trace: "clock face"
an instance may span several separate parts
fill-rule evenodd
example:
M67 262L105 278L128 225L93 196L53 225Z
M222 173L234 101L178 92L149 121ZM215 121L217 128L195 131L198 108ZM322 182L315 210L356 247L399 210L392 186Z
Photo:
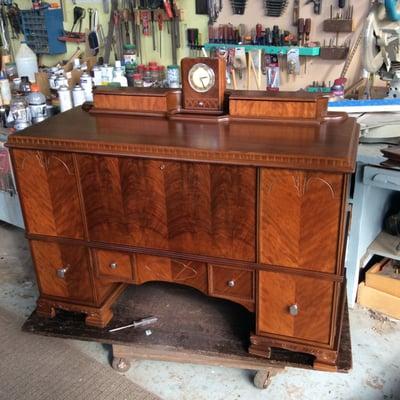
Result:
M192 89L197 92L202 93L206 92L212 88L215 84L215 74L213 69L207 65L202 63L198 63L193 65L189 71L188 78L189 83Z

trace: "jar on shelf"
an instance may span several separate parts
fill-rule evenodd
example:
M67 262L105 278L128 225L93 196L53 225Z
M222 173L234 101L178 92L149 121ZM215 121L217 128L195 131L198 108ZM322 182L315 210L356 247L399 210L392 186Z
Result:
M137 73L133 74L133 86L136 87L143 87L143 78L141 74L140 73Z
M179 66L177 65L169 65L167 68L167 79L168 87L173 88L179 88L180 86Z
M165 66L161 65L159 65L158 68L159 78L160 86L163 87L165 86L166 75L165 72Z
M143 81L143 86L146 87L151 87L153 82L152 81L152 76L151 74L150 67L146 67L144 68Z
M14 121L14 128L19 131L28 127L31 125L31 116L29 107L24 95L20 94L16 94L12 99L10 105L10 113Z
M159 70L157 65L152 65L149 67L151 76L152 86L158 86L159 80Z
M129 65L135 66L137 63L136 47L132 44L124 44L123 49L123 60L122 60L125 67Z

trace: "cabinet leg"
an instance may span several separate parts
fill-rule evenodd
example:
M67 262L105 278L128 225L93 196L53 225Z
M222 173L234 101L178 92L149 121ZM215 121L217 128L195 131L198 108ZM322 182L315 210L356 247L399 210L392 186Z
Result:
M113 312L112 312L111 308L107 307L99 309L97 311L88 313L88 314L85 320L86 325L98 327L103 328L109 323L113 316Z
M50 303L40 298L37 302L36 312L39 316L49 318L54 318L56 314L56 312L54 306Z

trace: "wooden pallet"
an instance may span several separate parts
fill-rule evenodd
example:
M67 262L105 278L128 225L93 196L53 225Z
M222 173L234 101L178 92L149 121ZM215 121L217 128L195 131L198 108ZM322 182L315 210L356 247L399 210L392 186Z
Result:
M249 337L254 325L254 315L241 306L222 299L208 297L194 289L177 285L157 282L153 282L139 286L131 285L114 305L114 317L108 327L103 329L87 326L84 322L84 315L59 311L54 319L41 318L34 312L24 324L23 330L43 335L100 342L113 345L113 367L120 372L128 370L131 359L143 359L185 362L241 368L260 371L255 382L258 387L266 387L273 375L287 367L292 367L312 369L313 355L292 352L281 349L273 349L270 360L248 354ZM344 319L338 365L338 372L348 372L352 366L351 347L348 316L347 310ZM110 333L109 329L129 324L134 320L151 315L158 317L158 321L150 327L124 330ZM146 335L145 329L151 329L152 335Z

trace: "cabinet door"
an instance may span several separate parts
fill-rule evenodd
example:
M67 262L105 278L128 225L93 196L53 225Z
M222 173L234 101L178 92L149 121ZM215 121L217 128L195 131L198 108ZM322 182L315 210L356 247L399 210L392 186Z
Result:
M330 342L333 297L334 293L334 282L313 278L266 271L260 271L258 283L259 287L258 297L258 331L260 335L267 333L326 344Z
M274 169L261 169L260 180L259 258L261 263L280 266L299 268L332 273L336 271L337 258L338 252L343 190L343 174L320 173Z
M41 294L46 296L55 297L92 304L95 298L90 275L90 262L88 250L84 246L68 245L60 245L56 243L35 241L31 241L31 249L36 269L39 286Z
M23 206L26 228L29 233L76 238L84 238L83 232L82 215L79 200L74 164L71 154L56 152L28 151L23 150L13 150L13 164L18 183L20 195Z
M256 173L255 168L214 165L210 164L96 156L77 155L90 240L125 244L134 246L245 260L255 261L255 245Z

